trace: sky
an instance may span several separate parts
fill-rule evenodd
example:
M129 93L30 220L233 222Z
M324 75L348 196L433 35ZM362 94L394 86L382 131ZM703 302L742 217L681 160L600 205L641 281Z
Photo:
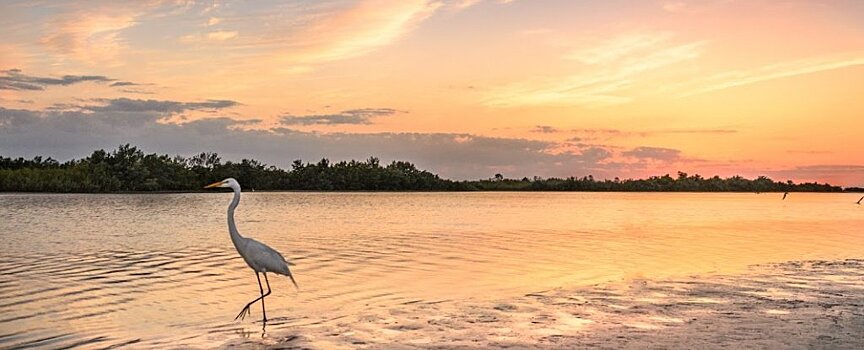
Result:
M533 0L143 1L1 1L0 7L0 156L43 156L64 160L84 157L96 149L130 143L150 152L186 155L215 151L230 161L249 157L285 168L296 158L306 161L380 158L384 162L402 159L451 179L489 178L498 173L510 178L583 176L633 178L684 172L706 176L768 176L778 180L816 181L848 186L864 186L864 4L856 0L547 1Z

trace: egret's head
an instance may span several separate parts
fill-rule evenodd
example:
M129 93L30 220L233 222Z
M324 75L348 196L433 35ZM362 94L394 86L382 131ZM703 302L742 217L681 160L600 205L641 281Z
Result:
M203 188L212 188L216 187L231 188L239 188L239 183L233 178L228 178L221 181L216 182L206 186Z

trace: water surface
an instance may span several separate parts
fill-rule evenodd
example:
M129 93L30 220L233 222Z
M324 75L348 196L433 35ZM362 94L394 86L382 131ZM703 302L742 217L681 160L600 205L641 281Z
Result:
M783 202L780 194L603 193L245 193L236 214L240 233L271 245L297 265L292 268L301 288L298 292L285 277L272 275L273 294L266 300L271 320L262 334L260 305L244 323L231 321L243 305L258 296L257 280L234 250L227 233L225 213L231 193L86 195L50 194L2 194L0 202L0 347L76 348L214 346L239 338L267 336L286 329L297 333L363 310L453 300L503 298L561 286L585 285L639 278L738 273L751 265L792 260L861 258L864 254L864 208L855 204L855 194L792 194Z

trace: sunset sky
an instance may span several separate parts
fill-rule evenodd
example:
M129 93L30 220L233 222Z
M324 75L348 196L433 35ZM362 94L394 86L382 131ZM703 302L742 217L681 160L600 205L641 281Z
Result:
M816 181L849 186L864 186L864 0L784 1L705 0L701 1L380 0L298 1L45 1L0 1L0 156L47 155L62 160L87 156L93 150L131 143L151 152L186 155L213 150L228 160L253 158L285 168L297 158L307 161L357 159L407 160L449 179L529 176L583 176L633 178L684 171L705 176L766 175L779 180Z

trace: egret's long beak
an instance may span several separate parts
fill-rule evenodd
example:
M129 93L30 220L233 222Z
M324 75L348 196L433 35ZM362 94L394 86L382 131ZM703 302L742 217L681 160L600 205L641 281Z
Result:
M223 184L224 182L225 181L220 181L208 185L203 188L207 189L205 188L211 188L219 186Z

